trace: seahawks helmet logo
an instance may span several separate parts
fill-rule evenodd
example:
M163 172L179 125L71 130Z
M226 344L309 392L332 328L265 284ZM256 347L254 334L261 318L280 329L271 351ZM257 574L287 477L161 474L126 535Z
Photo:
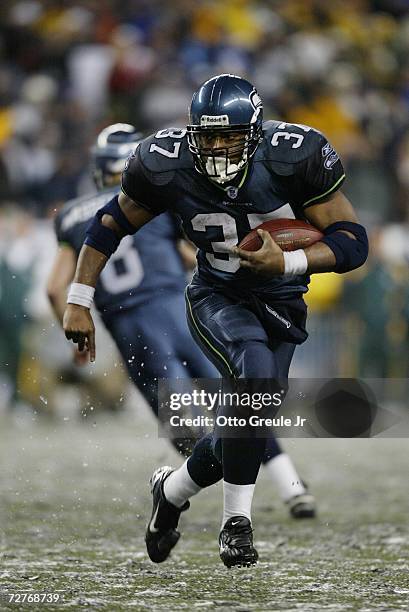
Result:
M262 102L260 97L255 89L253 89L249 96L250 102L254 110L254 112L250 120L251 125L252 124L256 122L260 113L261 111L262 113L263 107Z

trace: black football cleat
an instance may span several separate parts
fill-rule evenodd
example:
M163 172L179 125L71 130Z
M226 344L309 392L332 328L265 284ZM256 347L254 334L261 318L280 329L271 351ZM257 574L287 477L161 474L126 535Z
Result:
M229 519L225 524L220 533L219 540L219 550L220 556L224 564L230 568L234 566L248 566L256 564L258 559L258 554L253 545L253 531L249 519L242 516L237 516Z
M290 515L290 516L295 519L316 518L316 505L314 497L307 492L306 493L295 496L291 498L286 502L288 506Z
M159 563L165 561L180 538L180 533L176 530L181 513L189 508L190 504L188 501L180 508L178 508L166 500L163 490L163 484L166 479L174 470L168 466L163 466L155 471L150 480L151 491L153 498L153 506L151 518L146 530L145 539L148 555L152 562Z

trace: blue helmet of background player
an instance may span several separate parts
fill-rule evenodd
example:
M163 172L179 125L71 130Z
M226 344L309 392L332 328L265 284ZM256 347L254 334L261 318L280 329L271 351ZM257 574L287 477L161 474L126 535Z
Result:
M254 86L246 80L237 76L226 74L222 74L208 80L194 93L190 108L190 123L187 127L189 148L195 159L197 169L210 179L222 184L232 180L240 171L244 169L255 152L262 136L262 129L263 111L262 102Z
M103 129L98 136L95 144L91 151L92 159L92 171L94 182L99 190L119 184L124 167L127 159L134 151L144 136L132 125L128 124L117 123L109 126Z

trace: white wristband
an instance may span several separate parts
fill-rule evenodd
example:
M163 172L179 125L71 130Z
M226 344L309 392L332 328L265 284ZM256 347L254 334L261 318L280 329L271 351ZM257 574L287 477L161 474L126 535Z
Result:
M95 291L95 288L84 284L78 283L72 283L69 290L67 299L67 303L80 305L89 308L91 308Z
M287 252L285 251L283 252L284 260L284 275L288 275L291 276L305 273L308 267L308 263L306 255L304 249L297 249L299 250Z

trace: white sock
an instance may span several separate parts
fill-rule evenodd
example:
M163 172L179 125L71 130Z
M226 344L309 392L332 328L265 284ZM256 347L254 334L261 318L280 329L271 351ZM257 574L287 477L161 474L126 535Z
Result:
M306 490L289 456L285 453L281 453L269 461L264 466L278 490L279 494L283 501L287 501L295 495L305 494Z
M198 493L202 488L190 477L187 467L187 459L184 464L180 468L176 470L167 477L163 485L165 497L170 503L179 508L183 506L188 499Z
M246 516L251 522L251 508L253 495L256 484L240 485L229 483L223 480L224 505L223 510L222 528L229 519L235 516Z

